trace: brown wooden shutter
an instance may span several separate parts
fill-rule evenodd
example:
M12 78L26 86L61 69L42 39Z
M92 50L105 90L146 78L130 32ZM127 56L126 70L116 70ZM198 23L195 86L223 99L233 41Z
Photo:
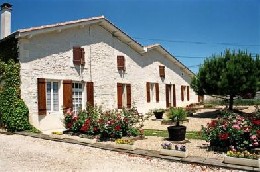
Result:
M166 108L170 107L169 95L170 85L166 84L165 90L166 94Z
M46 86L45 79L43 78L38 78L37 81L38 98L38 114L41 115L46 115L47 110L46 105Z
M181 101L184 101L184 92L185 86L181 86Z
M156 95L156 102L159 102L159 83L155 83L155 87Z
M124 56L117 56L117 64L118 70L125 70L125 60Z
M81 63L82 51L80 47L73 47L73 63L76 65L80 65Z
M92 106L94 106L94 83L92 82L87 82L87 87L86 85L87 89L87 103Z
M172 85L173 89L173 107L176 107L176 95L175 84Z
M146 83L147 97L147 102L148 104L151 100L150 99L150 82L148 82Z
M117 93L118 105L118 109L122 109L122 99L123 89L123 85L121 83L117 83Z
M187 86L187 100L188 102L190 98L189 95L189 86Z
M73 107L72 100L72 80L63 80L63 105L64 109L72 108Z
M131 108L131 84L127 84L126 86L127 96L127 108Z
M159 66L159 76L161 77L165 77L165 66Z

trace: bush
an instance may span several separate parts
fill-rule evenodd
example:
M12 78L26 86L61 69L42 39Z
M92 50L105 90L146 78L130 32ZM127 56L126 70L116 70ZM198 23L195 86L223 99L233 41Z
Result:
M249 150L256 147L259 147L260 133L260 119L258 115L244 116L243 116L229 112L224 112L223 117L215 120L213 120L209 123L208 123L206 127L202 126L202 136L205 140L210 142L210 146L218 147L223 149L227 148L231 146L237 150L243 151L244 150Z
M29 116L28 118L29 111L23 100L18 97L16 89L12 87L11 87L4 89L0 94L0 119L1 125L9 131L13 132L16 131L20 131L27 130L31 129L31 125L29 123Z
M135 108L129 109L123 109L122 111L114 110L110 110L102 112L101 108L88 106L86 110L81 111L78 115L73 114L73 112L69 109L65 114L65 118L64 122L66 128L76 133L80 133L90 135L95 135L99 134L101 138L120 138L123 136L134 136L138 135L138 125L140 117L139 114Z

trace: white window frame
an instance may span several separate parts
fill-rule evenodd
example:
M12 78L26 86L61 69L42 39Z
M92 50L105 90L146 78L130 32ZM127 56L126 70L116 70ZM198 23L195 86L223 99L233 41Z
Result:
M47 112L59 112L60 110L60 103L61 105L60 96L60 81L56 80L46 80L46 104ZM58 85L58 97L57 95L58 104L56 108L58 109L54 110L55 109L54 106L54 101L53 97L54 99L53 88L53 83L57 83ZM50 97L51 95L50 99L51 103L50 106L51 106L49 110L48 107L48 103L47 105L48 97L48 83L52 84L51 85L51 92Z
M80 82L73 81L72 84L72 98L73 112L77 114L79 111L80 106L81 107L81 111L84 107L84 103L83 105L85 95L84 94L84 84ZM74 88L76 84L80 84L81 86L81 88L77 87L79 88ZM76 96L76 92L79 93L81 92L81 98L79 94L77 94ZM78 101L81 99L81 102ZM75 102L76 100L77 98L77 102Z
M127 90L126 85L128 84L122 84L122 107L127 107Z

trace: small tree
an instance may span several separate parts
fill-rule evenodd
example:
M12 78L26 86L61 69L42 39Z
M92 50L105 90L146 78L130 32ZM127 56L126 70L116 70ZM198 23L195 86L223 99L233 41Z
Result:
M218 55L214 55L210 58L207 58L204 63L200 68L198 74L194 77L192 81L191 86L197 94L202 95L216 95L229 96L229 109L233 109L233 100L235 96L249 93L254 95L256 91L257 87L257 83L259 79L259 68L257 68L257 59L252 58L251 54L242 51L234 52L236 51L231 52L227 49L224 54Z

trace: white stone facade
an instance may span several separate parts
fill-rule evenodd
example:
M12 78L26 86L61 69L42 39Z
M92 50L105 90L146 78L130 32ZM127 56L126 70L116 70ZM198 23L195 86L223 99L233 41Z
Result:
M19 38L19 59L21 66L21 96L29 108L30 114L30 120L35 127L41 130L47 130L63 128L62 122L63 118L62 106L63 102L63 91L62 80L71 80L81 82L86 82L90 81L94 82L94 100L96 105L101 105L105 109L117 108L117 83L131 84L131 95L132 105L136 106L139 112L145 113L154 108L166 108L165 84L175 84L176 92L176 102L177 106L185 106L191 103L197 103L198 97L190 87L189 91L190 99L188 102L186 95L184 101L181 101L181 85L189 86L192 76L176 65L174 60L156 50L155 48L141 54L139 53L98 24L92 25L85 25L81 27L76 27L28 36ZM44 78L59 82L59 101L60 111L55 113L49 112L43 116L38 116L37 91L37 78ZM153 102L147 103L146 86L146 82L159 83L159 102ZM73 54L72 50L73 46L81 46L85 52L85 63L84 68L75 67L72 61ZM121 55L125 57L126 70L122 73L117 70L117 55ZM165 79L162 79L159 75L159 65L165 65ZM86 90L84 85L83 98L83 102L86 102ZM85 103L82 104L84 109Z

